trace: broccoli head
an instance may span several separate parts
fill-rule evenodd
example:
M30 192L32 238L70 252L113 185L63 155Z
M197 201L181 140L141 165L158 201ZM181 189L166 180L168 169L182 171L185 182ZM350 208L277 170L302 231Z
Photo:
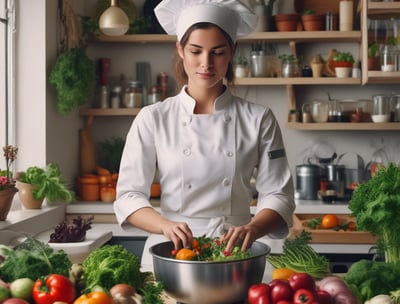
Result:
M86 289L89 290L98 286L106 290L108 290L116 284L123 283L129 284L138 289L142 287L145 276L145 274L140 272L140 265L138 257L133 254L121 245L105 245L96 249L89 254L82 263L82 265L84 272L84 280L86 284Z

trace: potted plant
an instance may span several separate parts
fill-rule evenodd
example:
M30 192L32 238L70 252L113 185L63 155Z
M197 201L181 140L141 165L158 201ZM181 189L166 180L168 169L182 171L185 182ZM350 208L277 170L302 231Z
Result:
M277 57L281 60L282 72L282 77L299 77L300 75L300 61L299 57L293 54L282 54Z
M302 22L304 30L307 31L317 31L322 30L323 26L324 18L324 16L320 14L317 14L315 10L306 10L301 17Z
M367 66L368 64L368 70L380 70L380 45L376 42L372 42L368 47L367 53L368 57L368 61Z
M11 145L7 145L3 147L3 154L5 158L6 164L6 170L0 170L0 221L4 221L7 217L15 194L18 190L15 186L15 181L12 176L11 167L12 164L15 160L17 156L18 148Z
M40 209L44 199L46 198L49 203L57 201L69 202L73 200L74 196L73 192L67 188L65 180L62 177L59 167L55 163L50 163L44 168L40 168L36 166L29 167L26 171L18 173L16 185L19 191L19 195L21 202L26 209Z
M246 57L240 53L234 58L233 62L235 77L247 77L249 73L248 61Z
M278 31L297 31L298 26L299 24L300 18L299 14L278 14L274 16L276 27Z
M336 76L339 78L346 78L350 76L353 65L355 61L353 55L349 52L337 52L333 57L333 62L335 70Z

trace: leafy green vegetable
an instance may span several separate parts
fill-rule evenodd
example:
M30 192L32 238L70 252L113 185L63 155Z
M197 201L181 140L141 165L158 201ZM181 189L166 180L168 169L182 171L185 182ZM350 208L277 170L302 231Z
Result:
M356 220L356 226L358 230L368 231L373 235L378 237L377 245L379 249L385 253L385 262L400 262L400 168L392 163L387 166L380 168L370 180L357 186L353 193L349 204L349 208Z
M66 186L66 181L62 178L60 169L57 165L53 163L49 163L45 169L36 166L30 167L24 172L20 172L18 180L21 182L31 184L37 188L32 192L35 199L40 199L47 198L49 202L53 202L58 200L62 201L69 202L74 198L74 194Z
M361 301L363 303L375 296L381 294L387 294L400 288L400 263L390 263L367 260L363 259L352 264L348 271L344 276L344 280L355 293Z
M90 290L98 286L108 290L113 286L120 283L124 283L129 284L138 289L142 287L146 278L149 274L140 272L140 263L138 258L121 245L112 245L108 244L93 250L85 259L82 264L84 273L83 277L86 284L86 289Z
M109 169L112 172L118 172L119 170L122 154L125 144L125 140L119 137L112 137L111 139L107 139L100 143L101 153L101 158L102 166Z
M85 104L90 96L92 94L95 82L95 66L93 61L87 57L83 48L76 48L63 52L58 58L53 68L50 73L49 78L50 83L54 85L58 93L57 105L58 111L63 114L68 114L77 106Z
M276 268L288 268L296 272L307 272L316 279L321 279L330 274L329 260L325 257L319 254L308 244L311 239L310 233L303 230L300 235L293 239L286 239L283 246L283 251L281 255L267 255L267 261Z
M45 276L51 274L61 274L68 277L72 263L66 253L62 250L55 250L48 245L28 236L27 239L20 244L14 249L5 245L0 245L0 255L5 259L0 265L0 278L8 283L20 278L29 278L35 281L42 276Z
M141 293L143 297L142 302L142 304L163 304L164 302L161 295L162 295L163 289L163 284L160 282L146 282L144 286L139 291L139 293Z

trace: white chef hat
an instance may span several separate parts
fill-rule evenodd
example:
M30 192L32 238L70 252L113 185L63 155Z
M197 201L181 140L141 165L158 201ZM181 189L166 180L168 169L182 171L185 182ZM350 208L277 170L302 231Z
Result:
M163 0L154 10L156 16L159 22L166 32L171 35L177 35L178 41L180 41L185 32L194 24L202 22L208 22L217 25L227 33L231 37L233 41L240 37L246 36L254 30L257 22L257 18L252 11L238 0Z

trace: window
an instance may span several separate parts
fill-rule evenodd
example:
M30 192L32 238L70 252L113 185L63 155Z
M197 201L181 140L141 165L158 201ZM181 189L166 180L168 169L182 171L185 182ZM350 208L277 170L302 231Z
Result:
M0 0L0 78L0 146L2 147L6 144L14 144L14 137L12 133L15 129L13 126L14 124L14 105L12 101L14 93L13 84L14 74L14 63L13 65L14 52L14 0ZM5 165L3 156L1 157L0 168L3 168Z

